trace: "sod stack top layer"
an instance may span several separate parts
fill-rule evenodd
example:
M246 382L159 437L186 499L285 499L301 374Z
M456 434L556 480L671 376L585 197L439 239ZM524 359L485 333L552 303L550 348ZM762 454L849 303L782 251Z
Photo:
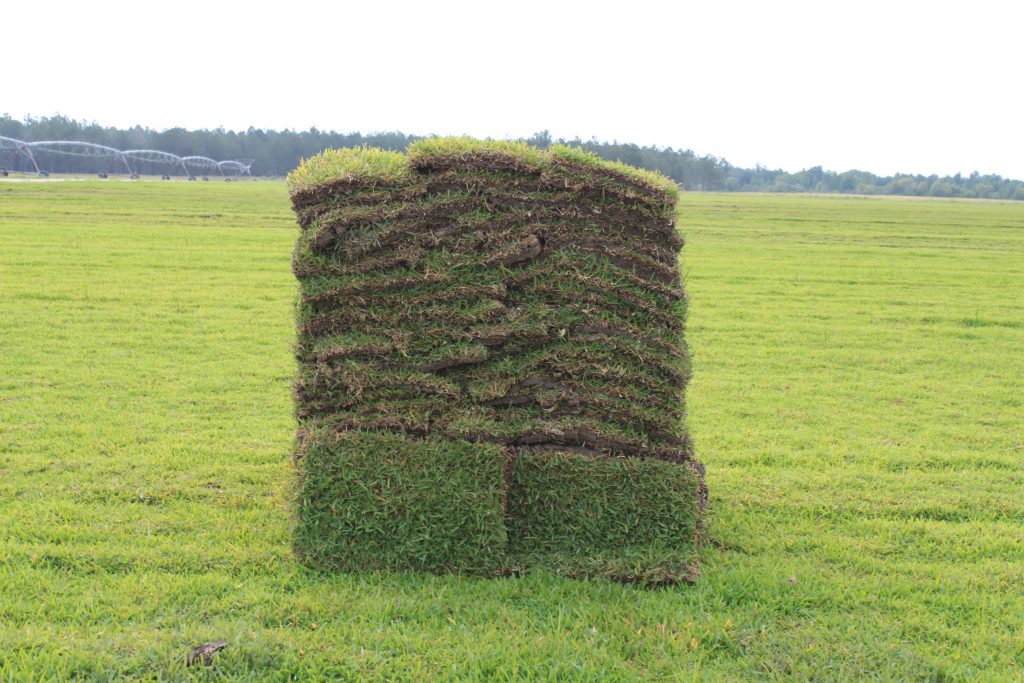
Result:
M301 230L292 262L299 285L296 399L299 424L296 549L311 564L342 569L421 569L495 575L541 566L562 573L658 584L693 579L706 489L685 425L684 395L691 368L683 336L686 302L676 262L683 243L674 227L677 187L663 177L562 146L540 151L523 144L457 138L420 140L404 154L371 149L329 150L307 161L289 176L289 189Z

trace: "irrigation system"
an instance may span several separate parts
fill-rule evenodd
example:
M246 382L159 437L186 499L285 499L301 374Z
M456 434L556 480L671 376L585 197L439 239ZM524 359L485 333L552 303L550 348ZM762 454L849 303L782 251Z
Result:
M220 175L226 177L250 175L251 163L235 160L218 161L204 156L180 156L164 151L143 149L121 150L93 143L73 141L45 141L27 142L11 138L0 136L0 173L6 176L9 171L22 169L27 172L45 176L59 166L63 170L74 167L73 172L94 172L105 178L108 173L125 173L134 178L138 178L143 170L159 169L162 177L169 179L171 175L183 175L191 179L200 176L207 178L211 175Z

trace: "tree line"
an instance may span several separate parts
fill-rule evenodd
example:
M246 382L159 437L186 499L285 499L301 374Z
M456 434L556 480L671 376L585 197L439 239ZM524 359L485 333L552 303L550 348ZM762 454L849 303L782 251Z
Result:
M1024 200L1024 182L995 175L972 174L951 176L898 174L882 177L866 171L853 170L842 172L828 171L819 166L794 172L762 167L740 168L712 155L698 155L691 150L582 139L555 139L545 130L524 140L541 149L557 142L578 146L605 158L660 172L692 190L875 194L1006 199ZM159 131L137 125L123 130L61 116L31 117L18 121L6 114L0 116L0 136L27 141L50 140L70 140L88 142L120 149L155 149L183 156L204 156L219 160L238 160L252 164L252 175L283 176L300 162L324 149L368 145L402 152L410 142L423 137L396 132L362 134L322 131L314 127L306 131L250 129L243 131L174 128ZM77 163L84 166L89 161L61 159L63 170ZM0 164L10 164L10 154L0 157Z

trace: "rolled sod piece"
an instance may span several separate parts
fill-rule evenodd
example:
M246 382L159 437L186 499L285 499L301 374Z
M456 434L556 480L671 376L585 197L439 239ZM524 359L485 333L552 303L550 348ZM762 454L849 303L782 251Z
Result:
M519 453L513 464L508 506L508 537L510 558L525 567L540 564L569 575L607 578L619 581L655 585L695 579L699 568L694 530L701 521L701 501L693 493L702 487L703 468L650 459L584 455L526 450Z
M501 447L489 444L474 444L464 441L408 438L400 434L314 428L301 434L297 458L299 464L297 550L309 564L350 571L419 569L453 571L498 572L506 563L508 541L503 512L504 481L508 455Z
M301 230L292 261L299 284L296 399L299 427L296 549L311 564L347 570L404 568L495 575L541 567L572 576L599 577L657 585L695 578L705 489L702 466L695 459L685 423L685 392L691 368L684 337L686 301L676 262L683 242L675 229L676 186L668 179L563 146L541 151L523 144L455 138L422 140L410 146L407 155L371 149L329 150L305 162L288 177L291 196Z

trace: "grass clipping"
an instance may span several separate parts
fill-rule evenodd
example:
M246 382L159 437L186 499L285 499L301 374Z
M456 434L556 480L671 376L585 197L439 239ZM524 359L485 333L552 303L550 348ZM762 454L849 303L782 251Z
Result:
M298 421L296 550L311 565L340 570L411 569L506 576L541 566L561 574L660 585L694 580L706 488L685 427L684 394L691 370L684 340L686 301L676 262L683 243L675 229L676 186L668 179L563 146L541 152L522 144L457 138L420 140L402 154L372 149L329 150L305 162L288 177L291 197L301 230L292 263L302 291L297 309L299 372L295 387Z

